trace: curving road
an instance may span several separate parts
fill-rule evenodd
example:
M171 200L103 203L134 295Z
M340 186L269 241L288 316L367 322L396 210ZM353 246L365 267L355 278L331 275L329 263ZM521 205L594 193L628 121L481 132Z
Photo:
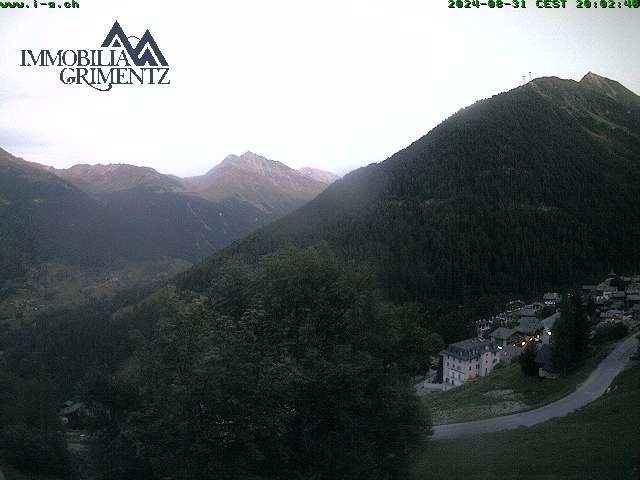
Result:
M637 342L635 334L622 342L608 355L582 384L571 394L555 402L536 409L516 414L462 423L434 426L432 440L438 440L451 439L485 433L514 429L522 426L529 427L553 418L564 416L588 404L603 395L614 379L625 367L636 350Z

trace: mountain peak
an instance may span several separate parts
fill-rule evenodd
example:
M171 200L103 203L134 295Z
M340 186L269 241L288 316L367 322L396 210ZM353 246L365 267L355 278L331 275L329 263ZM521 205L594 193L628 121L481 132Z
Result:
M248 159L254 158L265 159L266 161L266 158L249 150L240 156L242 158L250 158Z
M630 90L628 89L618 82L591 72L588 72L580 81L580 85L591 90L596 91L604 95L624 104L637 106L640 105L640 97Z
M599 80L597 81L604 80L610 80L603 76L597 74L593 72L589 71L581 80L580 82L582 83L587 82L593 80Z
M183 184L190 190L210 200L219 201L228 198L239 198L270 214L283 215L300 206L313 198L326 188L328 184L309 177L283 163L269 159L250 150L241 155L232 154L228 156L205 175L183 179Z
M332 172L324 170L311 167L305 167L298 170L301 174L310 179L318 181L325 184L329 185L337 181L340 177Z
M248 151L239 156L234 154L227 156L221 163L217 165L206 174L207 176L216 175L218 171L230 168L247 171L255 174L259 176L270 176L274 174L290 174L296 171L281 162L275 161L250 151Z

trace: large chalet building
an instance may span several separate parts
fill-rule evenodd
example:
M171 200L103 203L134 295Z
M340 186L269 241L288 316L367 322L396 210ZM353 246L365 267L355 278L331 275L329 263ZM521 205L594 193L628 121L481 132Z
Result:
M441 352L443 371L443 382L445 386L459 386L470 380L480 377L488 375L500 361L500 350L494 341L480 338L472 338L456 343L450 344L446 349Z

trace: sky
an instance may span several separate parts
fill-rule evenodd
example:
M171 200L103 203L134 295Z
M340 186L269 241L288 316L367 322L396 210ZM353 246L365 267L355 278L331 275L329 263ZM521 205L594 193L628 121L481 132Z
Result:
M588 70L617 80L636 92L640 92L640 21L640 9L580 10L570 0L565 10L537 10L534 0L527 0L527 9L448 9L448 0L217 0L184 2L160 0L79 0L79 9L0 9L0 147L26 159L63 168L79 163L127 163L152 167L161 172L184 176L203 174L230 154L250 150L293 167L313 166L344 174L360 166L381 161L415 141L453 113L481 99L521 85L523 75L554 76L579 80ZM139 37L149 28L170 66L169 86L114 86L110 92L98 92L85 85L63 85L59 79L59 68L20 68L21 49L97 49L117 19L127 34Z

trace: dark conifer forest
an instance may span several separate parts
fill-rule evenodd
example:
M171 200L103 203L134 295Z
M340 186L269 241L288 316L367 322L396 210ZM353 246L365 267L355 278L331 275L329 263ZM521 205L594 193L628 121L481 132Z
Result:
M618 83L603 78L594 87L591 74L580 82L550 78L537 79L523 87L481 101L453 115L420 140L381 163L352 172L301 209L235 244L228 252L251 261L287 242L306 247L325 240L343 260L369 266L375 273L378 284L394 301L458 300L503 292L524 293L581 282L588 275L614 269L618 271L633 270L640 262L640 208L640 99ZM194 288L216 272L216 257L186 280Z

